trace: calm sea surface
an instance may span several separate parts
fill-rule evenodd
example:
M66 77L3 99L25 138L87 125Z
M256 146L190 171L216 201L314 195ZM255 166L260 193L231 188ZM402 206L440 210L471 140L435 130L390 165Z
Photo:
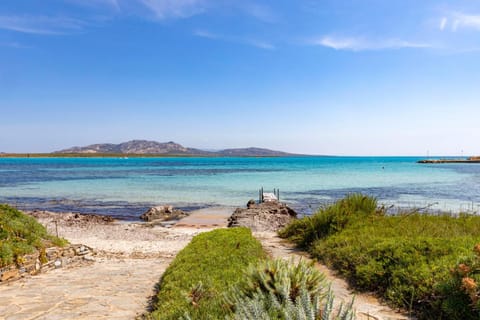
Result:
M147 207L158 204L171 204L184 208L204 207L214 205L243 206L251 198L258 199L258 189L263 186L267 190L280 189L281 198L304 214L309 214L319 206L353 192L361 192L377 197L381 203L398 206L421 207L431 205L432 210L465 211L480 211L480 164L442 164L428 165L415 163L420 158L408 157L299 157L295 158L71 158L14 158L10 159L0 158L0 202L5 202L26 209L43 209L62 211L93 212L127 218L137 218Z

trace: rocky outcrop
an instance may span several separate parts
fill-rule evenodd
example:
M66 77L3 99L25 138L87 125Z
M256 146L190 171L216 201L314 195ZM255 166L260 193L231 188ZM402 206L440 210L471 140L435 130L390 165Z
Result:
M176 209L175 210L172 206L167 205L163 206L159 206L153 207L149 209L139 217L143 220L149 222L154 221L165 221L178 220L189 215L182 210Z
M33 211L26 211L25 213L37 219L46 220L53 222L57 221L59 223L69 226L87 226L93 224L110 224L115 222L115 219L113 217L104 215L88 214L82 214L70 212L58 213L40 210L35 210Z
M254 204L250 201L249 201L246 208L237 208L228 221L228 227L238 227L240 226L247 227L256 232L261 231L277 231L287 225L291 221L296 218L297 214L296 212L285 204L277 202L267 202L259 204Z

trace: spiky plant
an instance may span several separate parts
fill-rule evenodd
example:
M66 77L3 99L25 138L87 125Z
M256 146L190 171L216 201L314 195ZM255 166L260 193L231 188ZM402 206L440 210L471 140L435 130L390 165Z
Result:
M313 296L323 296L325 293L326 284L324 275L313 267L313 262L308 263L301 260L296 264L292 261L286 261L282 259L267 260L256 266L250 266L246 273L245 281L239 286L244 295L251 297L257 292L264 293L271 293L277 297L279 301L283 303L288 300L295 301L300 293L300 289L303 288Z
M243 319L257 319L266 320L273 319L296 320L354 320L353 301L345 308L341 307L335 313L333 306L334 295L326 283L324 275L314 268L312 264L301 261L294 263L279 259L264 261L260 265L249 268L244 283L236 287L234 291L229 295L228 300L234 312L232 319L238 320Z
M278 300L278 297L270 292L268 295L257 293L251 298L245 296L239 297L236 302L237 308L232 318L235 320L268 320L272 319L291 320L352 320L356 318L353 309L353 301L345 307L342 304L338 310L334 310L333 306L334 296L330 289L323 299L317 296L311 296L308 291L302 288L300 293L294 301L288 299L283 303Z

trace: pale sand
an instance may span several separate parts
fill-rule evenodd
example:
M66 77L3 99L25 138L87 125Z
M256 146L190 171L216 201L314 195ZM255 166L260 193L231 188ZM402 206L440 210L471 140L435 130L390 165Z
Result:
M46 226L49 231L67 239L72 243L80 243L95 249L94 261L82 266L65 269L60 269L9 283L0 285L0 319L132 319L148 310L149 302L162 275L177 253L188 244L192 237L199 233L226 226L226 217L232 213L229 208L215 210L218 219L205 221L200 218L206 211L199 211L199 217L192 216L200 225L189 227L164 228L159 226L149 226L143 223L110 223L102 221L84 221L82 216L67 214L37 213L37 219Z

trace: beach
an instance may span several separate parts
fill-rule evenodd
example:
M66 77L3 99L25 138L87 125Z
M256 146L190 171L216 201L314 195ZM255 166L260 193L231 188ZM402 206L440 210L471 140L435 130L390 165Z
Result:
M44 225L53 234L57 234L73 243L81 244L89 247L93 253L88 259L75 264L0 285L0 315L6 320L23 319L132 319L140 317L149 311L156 292L157 285L163 273L175 257L177 253L185 247L195 235L215 229L227 227L228 219L234 210L230 207L217 207L212 209L195 210L171 227L163 227L159 224L118 221L105 216L39 211L27 212ZM260 230L254 233L271 257L286 259L308 259L307 255L295 249L271 231L264 232ZM407 319L403 314L395 312L367 294L357 295L355 307L358 311L358 319ZM317 263L317 268L328 274L328 279L334 283L332 287L337 297L336 305L342 302L347 303L352 299L353 295L345 282L337 278L324 266Z
M50 233L63 237L71 243L77 243L90 247L93 251L91 258L75 265L20 279L0 286L0 319L132 319L148 311L150 301L155 292L155 287L165 270L178 252L188 244L194 235L226 225L226 219L230 214L230 208L218 209L214 211L214 216L205 216L203 211L191 213L191 219L195 219L196 225L191 223L185 227L164 228L143 223L115 221L101 216L80 215L73 213L55 213L42 211L28 212L46 226Z

